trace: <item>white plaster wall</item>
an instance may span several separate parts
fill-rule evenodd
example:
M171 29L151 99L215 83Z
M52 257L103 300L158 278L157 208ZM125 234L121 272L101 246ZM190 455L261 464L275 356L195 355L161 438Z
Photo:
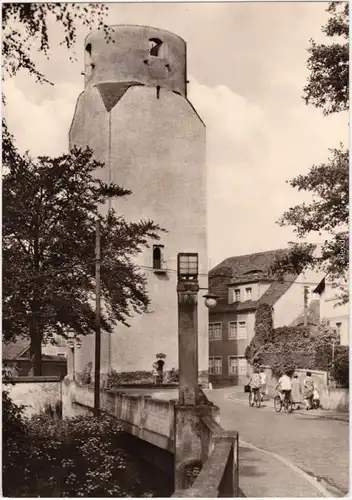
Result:
M349 304L338 305L338 299L336 298L336 294L339 293L339 289L333 288L331 284L326 282L325 289L320 296L320 311L321 319L325 318L325 319L329 320L331 326L336 326L336 323L341 323L340 338L341 345L349 345Z
M104 171L98 172L99 178L110 179L124 187L132 190L132 195L113 203L115 210L129 220L151 219L169 232L161 235L160 244L164 244L164 258L170 271L165 275L155 275L152 270L146 270L149 294L151 299L150 314L131 317L131 327L118 326L112 336L112 367L120 371L150 370L157 352L163 352L167 355L165 369L178 366L177 300L176 285L177 253L182 252L199 252L200 287L207 289L206 194L205 127L191 105L184 97L162 89L158 100L155 88L137 86L128 90L108 115L96 88L90 89L80 96L70 134L70 144L80 146L91 145L96 158L106 163ZM199 370L208 370L208 313L200 292L198 309L199 333ZM76 370L80 371L86 362L94 356L94 337L90 336L84 339L76 360ZM138 258L138 264L145 266L152 266L152 249L146 249ZM107 370L107 339L102 338L102 372ZM111 170L109 174L109 150Z
M311 270L309 270L300 274L295 280L287 291L279 299L274 305L274 310L273 319L275 328L290 325L304 310L304 286L309 286L311 292L314 290L324 276L325 274Z

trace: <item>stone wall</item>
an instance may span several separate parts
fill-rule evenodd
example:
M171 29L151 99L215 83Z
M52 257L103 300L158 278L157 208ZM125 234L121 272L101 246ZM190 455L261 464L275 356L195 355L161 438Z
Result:
M38 376L36 377L19 377L13 378L11 382L3 386L4 388L8 389L10 396L14 403L18 404L25 405L25 415L29 417L44 411L50 406L53 411L59 411L58 408L61 408L62 396L61 381L60 377L52 377Z

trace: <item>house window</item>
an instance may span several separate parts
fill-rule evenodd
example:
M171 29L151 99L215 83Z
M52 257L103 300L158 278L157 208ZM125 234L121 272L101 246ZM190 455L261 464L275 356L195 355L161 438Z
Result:
M246 339L247 337L247 331L246 322L244 321L231 321L233 322L229 322L229 339Z
M336 322L336 327L337 331L341 336L342 323L340 322Z
M244 358L234 356L230 356L228 359L229 367L228 371L229 375L246 375L247 373L247 360Z
M149 41L149 52L151 56L157 56L159 55L159 51L163 42L160 39L156 38L151 38Z
M221 340L222 338L222 323L220 322L212 322L214 323L209 323L209 339L210 341Z
M245 294L246 300L252 300L252 288L250 287L245 289Z
M236 289L234 292L234 298L235 302L240 302L240 289Z
M209 373L212 374L217 375L221 375L222 373L222 357L210 357L209 360Z
M162 269L162 248L164 247L157 245L153 245L153 269L160 270Z

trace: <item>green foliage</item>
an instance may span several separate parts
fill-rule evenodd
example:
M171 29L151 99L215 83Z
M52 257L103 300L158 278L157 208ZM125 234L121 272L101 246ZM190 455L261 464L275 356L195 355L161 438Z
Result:
M282 226L292 226L298 237L303 238L313 231L329 233L329 238L323 243L321 257L314 256L311 245L297 244L273 264L272 273L279 275L294 271L299 273L306 267L318 269L324 271L340 289L339 293L340 303L348 303L346 275L349 251L348 240L349 194L349 152L341 143L339 148L330 149L330 157L327 162L312 167L308 174L299 176L288 182L292 187L312 194L314 200L309 204L303 203L287 210L278 222ZM307 84L304 89L306 102L322 109L324 114L328 114L348 110L349 104L349 2L331 2L327 10L331 17L322 30L332 43L326 44L316 44L312 39L309 51L308 67L310 74Z
M105 31L108 42L110 40L109 29L104 23L109 7L105 4L93 3L89 4L59 3L2 3L2 45L3 67L3 78L15 76L19 70L26 70L41 83L50 83L45 76L39 71L32 55L34 50L43 54L48 60L51 56L48 22L55 19L55 26L62 29L62 40L58 43L67 47L70 51L69 60L75 60L72 50L76 41L77 23L83 25L88 32L95 28Z
M310 369L314 369L328 371L332 370L332 348L333 342L338 343L339 339L337 331L329 327L327 323L322 323L314 333L307 327L298 326L290 327L281 327L273 330L272 342L265 342L263 338L257 337L256 343L250 343L251 351L246 352L246 357L251 364L255 363L270 366L275 377L278 377L287 371L293 372L295 368Z
M76 372L75 377L78 384L86 385L90 385L92 382L92 378L93 362L91 361L86 364L86 365L82 371L83 372Z
M332 366L331 374L333 378L337 385L337 386L345 388L349 388L349 350L348 346L337 346L336 348L334 362Z
M330 15L328 22L322 28L323 33L328 37L330 43L326 44L318 44L311 40L311 46L308 51L309 52L308 67L310 74L307 84L304 89L304 97L306 102L323 109L324 114L328 114L348 110L349 106L349 6L348 2L331 2L327 10Z
M293 227L299 238L303 238L313 231L330 233L330 239L325 241L321 249L321 255L314 254L314 245L308 244L296 244L290 249L278 256L270 270L275 274L294 273L298 274L305 268L312 268L323 271L334 281L336 287L340 287L340 299L342 303L348 303L347 285L345 277L348 266L349 254L348 222L349 218L349 151L342 148L331 150L332 156L328 162L312 167L308 174L299 176L290 181L291 186L301 191L311 192L314 200L308 205L304 203L290 208L279 220L279 224L283 226L289 225Z
M255 316L255 334L259 336L265 340L263 341L268 341L272 340L273 328L272 307L265 303L259 305L256 311Z
M101 325L103 330L110 332L119 321L127 326L131 313L146 313L149 304L144 273L133 263L133 258L142 251L151 239L157 239L160 228L151 221L127 222L110 209L105 215L98 214L98 206L103 207L110 200L122 197L131 193L113 183L107 183L98 179L95 172L105 166L95 161L89 148L83 151L75 148L68 154L55 158L41 157L36 160L26 154L22 156L13 148L3 152L3 165L7 170L3 179L3 260L4 264L3 283L3 335L5 340L14 340L18 335L30 337L31 341L31 353L35 354L36 369L40 371L41 342L50 340L54 333L67 337L73 329L79 336L95 332L95 313L92 299L95 293L95 219L99 217L101 228L101 297L106 309L101 314Z
M259 305L256 311L255 316L255 334L250 343L247 347L245 352L245 356L248 361L252 364L257 364L259 361L259 357L264 345L272 340L273 332L273 328L272 307L265 303Z
M3 488L3 492L6 497L6 489L7 481L11 481L11 478L18 478L23 475L22 453L23 444L27 441L27 421L24 415L25 406L15 404L12 400L7 389L2 389L2 448L3 452L2 456Z
M171 383L178 383L179 381L179 370L174 368L171 368L171 370L166 372L165 375L165 382L170 384Z
M111 369L108 374L107 383L107 387L110 388L118 387L122 384L153 384L154 380L153 375L151 371L144 371L122 372L118 372L115 370Z
M97 418L93 416L81 416L70 419L54 420L43 414L33 417L29 420L24 419L22 413L23 409L14 404L9 397L7 392L3 390L3 492L5 496L14 497L78 497L118 497L151 495L149 491L143 491L140 481L140 471L138 465L122 448L121 437L121 427L118 421L112 417L104 416Z

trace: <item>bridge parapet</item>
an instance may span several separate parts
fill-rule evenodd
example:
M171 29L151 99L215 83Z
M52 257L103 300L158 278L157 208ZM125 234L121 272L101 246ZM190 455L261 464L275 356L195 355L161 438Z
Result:
M100 401L101 410L120 420L125 431L137 437L154 445L172 452L174 451L174 426L175 402L153 398L148 396L129 394L115 391L101 390ZM80 386L74 382L65 380L64 383L64 404L63 413L67 415L76 413L74 406L79 407L77 413L85 409L90 410L94 410L94 392L93 388L86 386Z
M185 465L182 472L184 488L177 488L172 497L180 498L193 497L207 498L226 497L235 497L242 496L239 487L239 440L238 433L234 431L225 431L214 419L212 415L200 417L201 427L200 431L202 446L202 465L201 470L193 483L187 485L187 480L185 477Z

